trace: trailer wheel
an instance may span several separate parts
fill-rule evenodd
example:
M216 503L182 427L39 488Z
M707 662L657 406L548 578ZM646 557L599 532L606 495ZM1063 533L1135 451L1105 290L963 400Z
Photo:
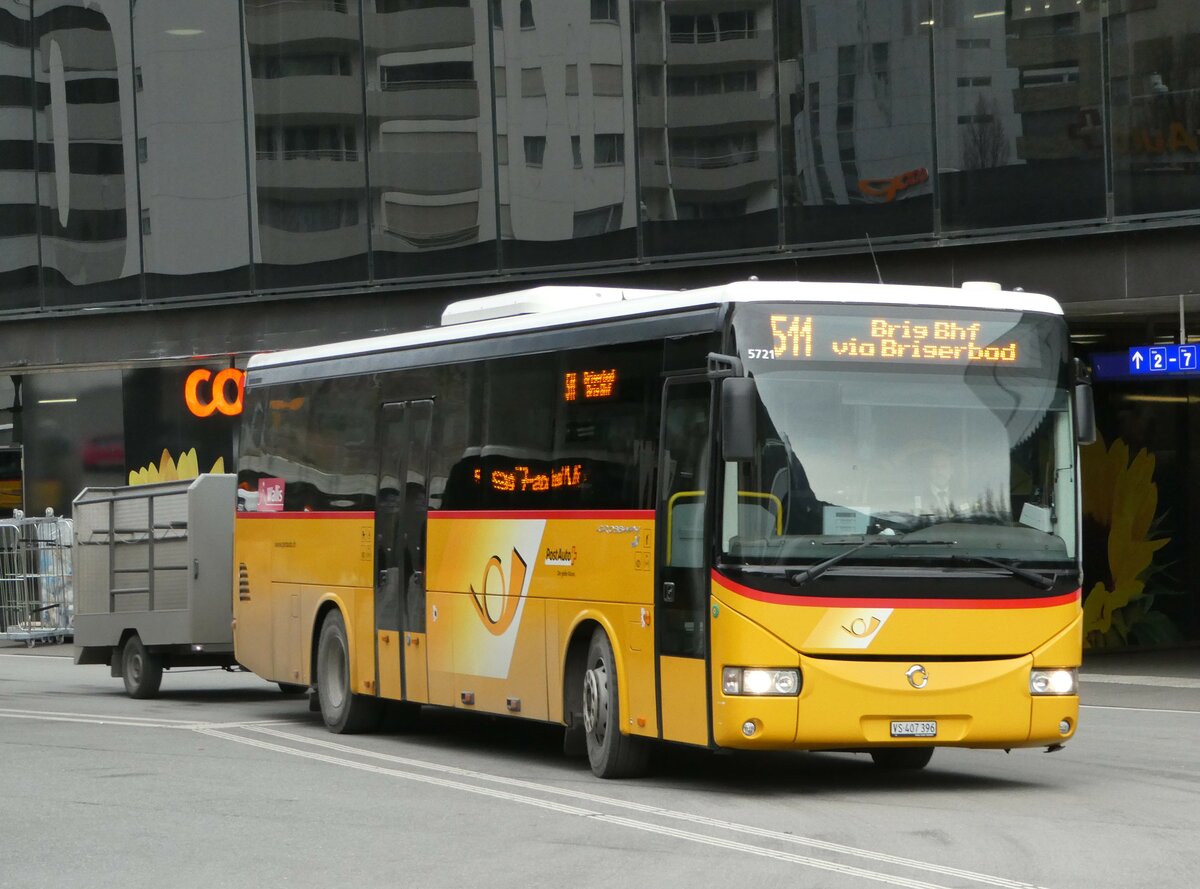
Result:
M161 683L163 668L161 657L148 651L137 635L132 635L126 642L121 653L123 683L127 693L133 699L147 699L157 697Z
M328 728L335 733L346 734L369 732L378 726L381 714L379 699L351 693L349 651L345 623L339 610L329 612L322 625L318 643L317 666L317 691L322 717Z
M622 733L615 661L611 644L604 629L597 627L590 642L583 679L583 708L586 749L593 773L600 778L638 777L646 771L649 759L649 749L645 739Z

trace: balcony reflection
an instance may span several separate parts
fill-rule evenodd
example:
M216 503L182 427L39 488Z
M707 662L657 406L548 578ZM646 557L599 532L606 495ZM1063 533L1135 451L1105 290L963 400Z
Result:
M634 163L634 111L630 0L575 0L571 2L493 0L491 21L495 57L494 89L499 231L503 246L502 261L504 268L545 266L633 259L637 256L637 196Z
M784 189L786 209L786 236L789 243L874 239L924 233L933 231L933 159L929 49L928 3L910 0L864 6L852 0L832 0L814 5L787 4L781 9L780 114L788 123L784 141Z
M358 4L331 0L244 0L250 82L247 96L248 114L251 120L255 227L254 257L256 284L263 289L361 281L367 279L368 217L366 166L359 147L364 143L363 77Z
M137 230L135 160L121 102L132 94L127 57L129 25L128 8L117 4L39 0L33 3L33 56L35 125L39 147L39 213L41 225L42 277L46 305L138 300L140 262Z
M250 287L245 125L241 111L243 88L239 14L236 5L195 3L188 0L159 0L133 4L132 91L138 124L137 158L140 204L140 230L146 294L150 300L214 293L243 292Z
M1100 16L1097 4L1066 0L1012 5L1011 11L999 10L994 0L945 0L934 38L942 221L946 229L1013 226L1102 217L1105 211L1103 142L1087 122L1099 120L1101 100Z
M451 273L495 268L495 208L492 169L489 59L487 5L479 0L366 0L368 59L366 89L372 207L375 215L372 233L375 275L381 278Z
M37 227L39 208L37 198L37 175L39 146L34 133L34 109L35 81L30 77L29 63L32 41L31 11L27 0L0 0L0 310L35 308L40 304Z

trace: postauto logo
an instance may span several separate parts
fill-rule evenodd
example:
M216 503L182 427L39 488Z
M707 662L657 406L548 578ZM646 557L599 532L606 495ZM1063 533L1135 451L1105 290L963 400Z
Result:
M576 563L578 556L576 547L574 545L565 547L547 547L545 551L544 565L549 566L558 566L567 567L572 566Z

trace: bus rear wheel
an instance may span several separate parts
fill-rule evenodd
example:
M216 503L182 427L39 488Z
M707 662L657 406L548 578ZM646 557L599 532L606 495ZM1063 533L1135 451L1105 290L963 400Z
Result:
M933 754L933 747L917 747L913 748L880 748L869 752L876 766L889 770L919 770L925 767L930 761Z
M322 717L327 727L337 734L353 734L371 731L378 726L381 713L380 702L376 698L353 694L350 684L349 648L344 619L337 609L330 612L323 622L318 642L317 667L317 691Z
M649 758L649 749L645 739L622 733L615 662L611 644L604 630L598 627L594 632L589 647L583 679L583 710L585 739L588 757L593 773L600 778L636 777L645 773Z

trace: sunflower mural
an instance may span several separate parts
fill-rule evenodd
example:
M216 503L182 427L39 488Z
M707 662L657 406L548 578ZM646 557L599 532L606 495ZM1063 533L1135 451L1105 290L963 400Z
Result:
M197 452L194 448L181 454L177 462L165 448L157 465L152 462L147 466L129 472L129 485L134 486L144 484L196 478L200 473ZM212 473L224 473L224 459L220 456L210 471Z
M1085 648L1110 648L1137 645L1159 645L1179 640L1178 631L1167 615L1154 609L1156 595L1167 593L1156 586L1152 593L1148 588L1163 569L1154 564L1154 554L1172 540L1157 533L1158 488L1154 478L1156 459L1143 448L1130 460L1128 444L1118 438L1109 446L1100 434L1094 444L1081 449L1081 469L1083 489L1084 583L1091 583L1083 602Z

